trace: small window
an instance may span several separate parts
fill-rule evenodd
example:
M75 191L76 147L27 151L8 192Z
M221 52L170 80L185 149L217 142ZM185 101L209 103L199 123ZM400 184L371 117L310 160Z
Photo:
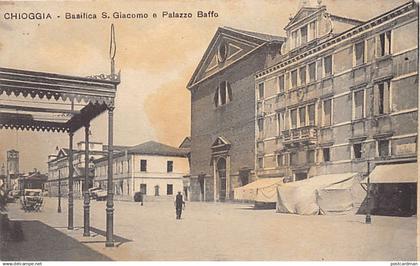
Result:
M390 155L389 152L389 140L378 140L377 145L378 143L378 153L379 157L385 157Z
M167 195L173 195L173 184L167 184Z
M302 67L299 70L300 85L302 85L306 84L306 66Z
M386 82L379 83L376 87L377 91L375 93L375 104L376 114L383 115L381 114L386 114L390 112L390 81L386 81Z
M365 64L365 44L363 40L362 42L355 44L355 66L358 66L363 64L364 62Z
M283 159L283 157L284 159L283 154L278 154L277 157L277 166L279 167L284 165L284 163Z
M379 39L377 49L377 54L379 57L391 54L391 31L387 31L379 35Z
M292 129L297 128L297 109L292 109L294 110L290 110L291 123L291 127Z
M306 126L306 108L304 107L300 107L299 110L299 127L303 127Z
M316 62L314 62L308 65L309 78L309 82L312 82L316 80Z
M277 113L277 127L279 132L278 132L280 136L281 131L285 130L284 125L284 112L280 112L282 113Z
M141 160L140 163L140 171L145 172L147 171L147 160Z
M322 149L323 153L323 161L326 162L330 162L330 148L328 147L326 148L324 148Z
M309 23L309 28L308 41L314 40L316 37L316 25L314 20L313 22Z
M309 125L315 125L315 104L311 104L307 106L308 110L308 115L309 121Z
M227 104L233 100L232 91L230 84L226 81L224 81L219 84L219 87L216 88L216 90L214 98L214 102L216 107Z
M297 35L297 31L293 31L295 32L292 32L292 49L297 47L298 45Z
M326 77L332 75L332 56L330 55L325 57L324 58L324 77Z
M360 143L357 143L353 144L353 154L355 159L359 159L362 158L362 144Z
M323 101L323 126L330 126L332 123L332 115L331 111L332 107L332 100L330 99Z
M308 39L308 26L306 25L304 26L301 28L300 27L301 39L301 44L303 45L307 43Z
M167 161L167 172L169 173L173 172L173 161Z
M279 76L279 92L281 93L285 91L285 79L284 75L280 75L282 76Z
M297 70L293 70L291 73L291 86L292 88L296 88L297 86Z
M123 173L124 166L124 162L122 160L120 163L120 173Z
M258 89L258 95L260 100L262 100L264 97L264 82L260 83L259 82Z
M145 184L140 184L140 191L142 194L146 194L147 190L147 185Z
M365 117L364 102L364 90L358 90L360 91L355 91L353 94L354 99L353 102L353 119L360 119Z

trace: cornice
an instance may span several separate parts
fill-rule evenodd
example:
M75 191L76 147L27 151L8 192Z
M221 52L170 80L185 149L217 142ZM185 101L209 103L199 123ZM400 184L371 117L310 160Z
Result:
M275 71L287 66L313 54L329 48L329 47L338 43L343 42L351 38L355 35L367 30L371 29L374 27L392 19L410 11L415 8L415 3L411 1L405 4L368 21L358 26L352 28L330 39L326 40L315 47L310 49L291 58L259 72L255 76L256 79L263 77Z

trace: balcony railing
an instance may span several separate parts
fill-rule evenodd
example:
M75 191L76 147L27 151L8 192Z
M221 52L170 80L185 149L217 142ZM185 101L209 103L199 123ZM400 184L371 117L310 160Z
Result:
M313 143L316 141L317 137L317 127L314 125L310 125L312 126L308 126L292 129L282 131L283 137L283 141L285 144L290 143L295 143L299 142L308 143Z

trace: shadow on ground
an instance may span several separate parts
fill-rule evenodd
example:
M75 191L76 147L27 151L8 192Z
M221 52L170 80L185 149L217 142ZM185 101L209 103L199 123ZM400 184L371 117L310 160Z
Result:
M114 243L115 241L115 246L118 247L125 243L130 242L132 242L132 240L124 238L114 234L113 237ZM97 228L94 227L90 227L90 231L102 236L106 237L106 232ZM81 243L104 243L107 241L86 240L88 241L81 241Z
M19 223L19 226L23 234L18 240L9 240L2 238L0 245L0 260L19 261L109 261L111 259L95 251L63 233L39 221L12 221L15 223Z

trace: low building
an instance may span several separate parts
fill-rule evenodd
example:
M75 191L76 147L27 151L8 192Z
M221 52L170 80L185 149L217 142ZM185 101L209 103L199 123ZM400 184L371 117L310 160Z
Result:
M34 169L34 171L27 174L24 174L19 177L19 186L20 190L27 189L40 189L44 190L44 185L47 181L49 177L45 174L43 174L36 169Z
M188 148L178 148L153 141L149 141L123 150L113 155L114 189L114 199L127 199L132 200L135 192L142 192L145 196L164 198L168 196L172 197L176 192L184 190L183 177L189 174ZM108 156L94 160L95 174L94 185L107 190Z
M57 154L51 155L48 158L48 180L45 185L45 188L49 190L49 196L58 196L58 186L60 182L61 195L68 195L68 175L69 171L68 149L65 148L57 149ZM74 197L82 197L85 171L85 142L78 142L76 149L73 150L73 161L74 175L73 177ZM99 142L89 142L89 158L91 166L89 178L89 187L92 186L94 174L94 169L92 164L94 159L100 158L107 154L107 146ZM127 147L123 146L114 146L114 152Z

